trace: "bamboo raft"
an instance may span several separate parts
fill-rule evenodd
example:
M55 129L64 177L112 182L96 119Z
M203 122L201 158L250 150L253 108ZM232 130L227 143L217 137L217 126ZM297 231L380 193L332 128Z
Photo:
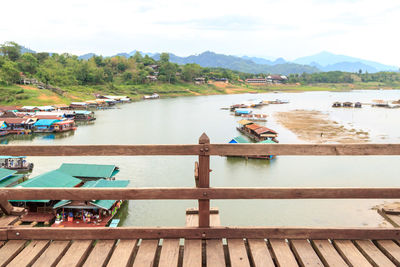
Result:
M210 207L210 200L215 199L400 199L400 188L210 188L210 155L249 155L261 154L292 155L400 155L400 144L297 145L271 144L211 144L204 134L197 145L179 145L65 146L0 146L0 154L6 152L11 155L20 154L22 149L29 156L74 156L161 155L198 155L198 161L195 165L196 188L103 188L99 189L85 188L0 188L0 207L7 215L16 212L7 200L42 199L71 199L75 200L98 199L198 199L198 210L187 210L186 227L53 228L39 227L20 228L12 225L18 220L17 216L0 217L0 266L56 266L271 266L400 266L400 228L375 228L365 227L351 228L329 227L277 227L259 226L251 227L221 226L218 212Z

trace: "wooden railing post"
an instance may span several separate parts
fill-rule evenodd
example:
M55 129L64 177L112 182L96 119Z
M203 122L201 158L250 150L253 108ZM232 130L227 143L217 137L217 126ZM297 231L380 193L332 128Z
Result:
M197 187L202 188L209 188L210 161L210 156L205 154L208 154L210 141L208 136L204 132L199 139L199 144L203 145L200 149L199 156L198 179L198 183ZM199 213L199 227L210 227L210 200L202 200L198 199Z

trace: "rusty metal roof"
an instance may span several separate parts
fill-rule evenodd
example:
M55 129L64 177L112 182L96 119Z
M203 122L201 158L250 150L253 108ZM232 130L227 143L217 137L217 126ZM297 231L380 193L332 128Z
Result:
M257 124L249 124L251 125L246 125L245 127L252 130L255 130L262 127L263 126L261 126Z

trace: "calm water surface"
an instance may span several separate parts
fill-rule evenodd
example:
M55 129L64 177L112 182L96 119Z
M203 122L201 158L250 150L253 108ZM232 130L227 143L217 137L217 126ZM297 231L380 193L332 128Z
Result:
M361 109L332 109L331 104L336 101L357 101L368 103L374 99L395 100L400 99L400 90L377 91L284 93L268 94L254 94L184 97L147 101L122 105L117 109L96 112L97 119L94 124L80 126L76 132L62 135L35 135L23 137L13 137L0 140L5 144L196 144L200 135L205 131L213 143L226 143L232 138L239 135L235 128L237 119L226 110L220 108L247 101L283 99L290 100L288 105L270 105L256 111L269 114L267 126L279 132L280 143L302 143L293 133L276 123L273 116L274 112L299 109L318 110L328 114L331 118L347 127L368 131L372 143L398 143L400 139L400 109L385 109L366 106ZM400 157L388 156L364 157L337 157L281 156L270 162L259 160L246 160L238 158L211 157L211 186L240 187L399 187ZM222 225L322 226L377 226L383 221L372 208L375 204L381 204L382 200L220 200L211 202L211 206L219 206ZM113 164L120 166L121 172L117 175L117 179L129 179L131 187L194 187L193 168L197 157L185 156L178 157L174 156L141 156L139 157L29 157L35 166L31 177L59 167L63 162ZM123 211L123 225L150 226L183 226L185 219L185 209L197 205L196 201L156 200L152 201L130 201Z

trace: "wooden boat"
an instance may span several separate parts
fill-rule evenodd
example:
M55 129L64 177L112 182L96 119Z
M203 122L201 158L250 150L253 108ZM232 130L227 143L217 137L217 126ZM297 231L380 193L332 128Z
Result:
M148 100L153 99L157 99L161 97L156 93L151 94L153 95L145 95L144 94L143 99Z

